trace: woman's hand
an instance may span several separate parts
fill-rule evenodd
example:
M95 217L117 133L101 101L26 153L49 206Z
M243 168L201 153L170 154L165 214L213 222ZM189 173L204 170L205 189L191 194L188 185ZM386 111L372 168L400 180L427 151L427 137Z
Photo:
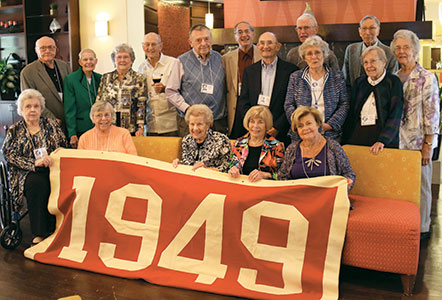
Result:
M135 133L135 136L144 136L144 129L143 127L139 127Z
M46 155L41 158L36 160L34 164L36 168L37 167L48 167L52 166L53 162L53 159L47 155Z
M346 178L348 186L348 188L349 190L352 185L353 183L353 180L349 178Z
M74 136L71 136L70 140L70 144L72 148L76 149L78 145L78 137L76 135L72 135Z
M178 168L177 167L180 161L178 158L177 158L172 161L172 165L174 168Z
M331 130L333 129L329 124L325 123L323 123L321 129L322 127L322 132L329 131L327 130Z
M235 166L233 166L228 172L230 176L234 178L238 178L240 176L240 172L238 168Z
M249 174L248 178L250 182L255 182L262 179L267 179L271 178L271 174L267 172L263 172L256 169Z
M424 143L422 146L421 154L422 156L422 165L428 165L431 161L431 154L432 146Z
M376 155L383 151L384 147L384 144L380 142L377 142L371 146L369 150L372 154Z
M198 161L200 162L197 162L193 165L192 170L193 171L194 171L199 168L204 167L202 168L206 168L206 166L204 162L202 161Z

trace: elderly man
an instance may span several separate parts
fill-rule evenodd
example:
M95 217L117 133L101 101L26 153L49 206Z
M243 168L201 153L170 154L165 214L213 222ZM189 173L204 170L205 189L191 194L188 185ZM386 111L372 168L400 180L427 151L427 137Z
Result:
M146 75L149 98L148 104L151 114L148 119L148 134L160 136L175 136L178 134L177 123L177 115L175 107L167 101L165 93L165 87L169 79L172 69L176 62L175 58L164 55L161 51L163 46L160 35L150 32L144 36L142 46L147 58L138 68L138 72Z
M21 72L21 88L22 90L31 88L39 91L45 99L45 109L42 113L43 116L50 117L57 119L65 129L65 118L63 100L63 83L64 77L70 73L70 69L67 63L61 60L55 58L57 48L54 40L50 37L44 36L37 40L35 46L35 51L39 59L27 65Z
M212 41L212 36L209 28L201 24L196 24L190 30L189 39L189 43L192 49L178 57L178 60L174 66L168 82L166 86L166 97L177 109L178 115L177 119L179 136L184 136L188 134L188 127L184 120L184 116L187 109L194 104L205 104L212 110L214 122L213 129L223 133L227 133L225 90L224 85L225 77L222 65L221 55L217 52L211 49Z
M277 53L281 46L274 34L270 32L265 32L259 38L257 46L262 58L260 61L246 68L244 72L242 85L241 94L238 100L238 116L242 121L247 111L253 106L258 105L267 106L271 111L273 118L273 127L267 133L275 137L280 141L284 142L287 147L290 141L287 135L289 124L284 111L284 105L289 78L292 72L298 70L298 67L277 57ZM241 122L236 122L237 126L233 129L238 136L245 134L246 130L242 126Z
M232 129L235 119L237 99L240 94L243 73L245 68L261 59L261 56L257 48L253 43L255 35L255 31L252 25L244 20L235 25L234 30L234 35L239 47L235 50L229 52L222 57L223 67L226 74L227 96L228 129L230 134L232 133Z
M297 19L296 28L299 40L302 44L309 37L318 34L318 24L314 16L308 13L304 13ZM287 60L302 69L307 66L307 63L303 60L299 54L299 46L293 48L288 52L287 56ZM329 56L323 61L326 65L336 70L339 70L339 66L336 55L330 50Z
M397 72L398 68L397 61L390 48L378 40L380 29L380 22L374 15L368 15L363 17L359 25L359 34L363 41L361 42L351 44L346 48L342 70L348 87L352 86L356 78L366 74L362 65L361 55L364 50L370 46L377 46L383 49L387 57L387 61L386 70L391 73Z

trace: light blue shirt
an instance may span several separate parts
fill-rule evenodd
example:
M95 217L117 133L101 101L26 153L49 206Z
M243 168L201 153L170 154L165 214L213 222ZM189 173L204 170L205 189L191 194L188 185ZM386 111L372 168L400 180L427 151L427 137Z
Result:
M278 58L277 56L274 61L271 64L267 65L261 60L262 72L261 93L262 95L271 97L273 89L275 79L276 75L276 70Z

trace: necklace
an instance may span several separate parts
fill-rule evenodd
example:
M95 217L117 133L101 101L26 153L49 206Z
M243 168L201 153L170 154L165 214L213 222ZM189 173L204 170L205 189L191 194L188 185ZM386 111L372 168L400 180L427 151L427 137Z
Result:
M109 152L110 135L110 129L109 127L109 132L107 138L107 142L106 149L101 149L101 148L98 141L98 129L96 129L96 140L97 150L101 151L105 151Z
M311 74L312 73L309 73L310 81L312 89L311 94L314 101L314 108L318 109L319 105L319 100L321 99L323 92L325 83L324 76L318 80L314 80ZM319 83L318 83L322 78L322 84L320 88L320 92L318 97L317 94L319 87ZM314 87L315 90L313 90Z
M305 168L304 163L312 172L313 166L319 167L321 165L322 161L318 159L316 159L316 156L312 158L305 160L304 160L302 147L300 145L301 157L301 164L303 169L304 175L305 173L306 178L310 178L307 173ZM325 145L325 151L324 170L324 176L326 176L326 164L327 146L327 142Z

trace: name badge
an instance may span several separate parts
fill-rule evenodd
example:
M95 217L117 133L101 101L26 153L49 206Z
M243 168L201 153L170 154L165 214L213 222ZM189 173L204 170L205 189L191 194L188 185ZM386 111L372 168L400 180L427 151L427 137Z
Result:
M59 93L61 92L57 93L59 94L60 100L61 101L63 102L63 93Z
M209 94L213 94L214 86L210 84L202 83L201 86L201 93Z
M256 104L261 105L268 106L270 105L270 101L271 97L270 96L266 96L262 94L260 94L258 99L258 103Z
M33 151L35 159L37 160L44 157L46 155L48 155L47 151L45 147L41 147L43 148L34 149Z
M361 126L368 126L375 125L376 123L376 116L374 115L366 115L361 117Z

